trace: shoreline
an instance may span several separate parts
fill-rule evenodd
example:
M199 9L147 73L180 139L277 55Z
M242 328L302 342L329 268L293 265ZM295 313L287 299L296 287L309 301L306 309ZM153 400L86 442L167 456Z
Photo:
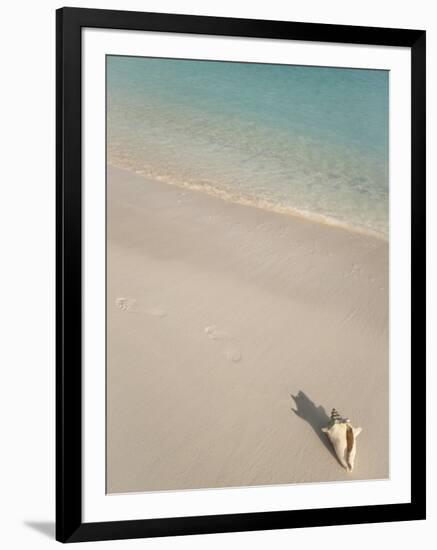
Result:
M107 400L107 476L109 493L155 491L375 479L388 478L388 242L335 226L226 201L202 192L164 183L108 165L107 290ZM340 467L321 429L334 407L364 429L358 441L357 466L351 475Z
M122 170L136 176L157 181L182 189L203 193L207 195L224 201L230 203L242 205L292 217L327 226L334 227L383 241L389 243L389 235L366 227L352 224L327 215L321 214L283 205L264 199L257 199L249 196L239 195L226 190L207 184L203 185L185 182L178 182L162 176L148 174L143 170L137 170L128 168L114 164L108 163L108 167L115 169Z

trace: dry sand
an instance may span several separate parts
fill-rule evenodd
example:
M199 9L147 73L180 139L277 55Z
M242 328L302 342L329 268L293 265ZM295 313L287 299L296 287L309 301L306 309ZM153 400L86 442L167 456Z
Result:
M228 202L197 192L154 181L117 168L108 167L107 392L107 489L109 493L384 478L388 477L388 247L387 242L335 227ZM332 406L361 428L355 471L349 475L335 459L321 427L327 423Z

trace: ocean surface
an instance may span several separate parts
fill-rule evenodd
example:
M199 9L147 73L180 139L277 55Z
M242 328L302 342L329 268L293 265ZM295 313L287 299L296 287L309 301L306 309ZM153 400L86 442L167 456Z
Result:
M173 184L202 190L229 200L286 213L295 214L388 238L388 71L164 59L111 56L107 58L107 150L109 163Z

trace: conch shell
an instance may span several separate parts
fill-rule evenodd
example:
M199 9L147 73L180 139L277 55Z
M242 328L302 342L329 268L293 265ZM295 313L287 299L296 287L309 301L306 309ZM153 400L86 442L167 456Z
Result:
M334 408L331 413L331 420L328 426L321 430L326 433L334 449L339 461L344 468L349 472L353 471L356 452L356 439L363 429L361 427L355 428L351 425L349 419L341 417L337 411Z

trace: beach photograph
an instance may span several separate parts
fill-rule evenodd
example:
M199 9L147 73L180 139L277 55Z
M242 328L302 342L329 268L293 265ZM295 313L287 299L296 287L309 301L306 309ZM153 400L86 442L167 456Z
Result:
M110 494L389 479L389 72L384 70L120 56L108 55L106 63L106 493Z

